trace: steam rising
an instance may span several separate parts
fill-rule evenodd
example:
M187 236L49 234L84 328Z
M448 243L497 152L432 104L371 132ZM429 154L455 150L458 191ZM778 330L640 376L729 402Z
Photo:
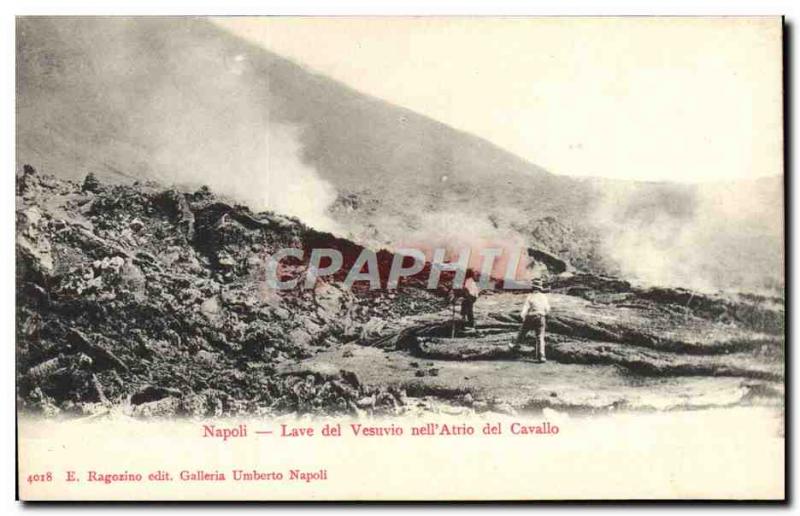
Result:
M80 179L88 172L139 179L157 178L166 183L189 188L208 185L212 190L259 211L268 209L298 217L309 226L333 232L339 229L326 212L337 193L301 155L302 126L273 118L281 103L270 91L271 74L260 64L255 64L240 43L221 39L215 27L188 19L76 18L27 18L18 21L17 77L18 103L18 159L25 159L44 170Z
M319 230L338 232L341 227L327 215L326 210L336 199L336 191L332 186L320 178L315 169L301 161L296 128L272 122L265 127L254 126L249 130L236 131L230 138L216 138L210 145L203 146L193 138L203 138L193 134L191 124L176 132L173 126L170 137L183 137L184 144L200 150L189 150L184 154L180 146L170 145L161 150L155 157L160 168L174 171L167 180L192 184L206 184L215 192L225 195L258 211L271 210L298 218L304 223Z
M201 88L215 90L201 93L203 102L197 103L172 81L166 81L152 97L157 100L150 106L154 111L146 118L159 121L167 114L168 123L149 126L150 135L161 142L154 156L159 171L168 171L164 179L173 182L208 185L213 191L230 197L258 211L271 210L297 217L305 223L319 230L338 231L339 227L325 212L336 199L336 191L330 184L320 178L316 170L301 160L300 131L298 127L271 120L267 85L256 82L249 73L246 56L238 53L219 60L226 70L214 77L205 76L206 82Z
M783 247L782 186L778 177L758 180L730 183L711 183L694 186L660 185L660 189L653 189L652 185L618 184L603 191L592 219L602 237L602 252L618 266L622 276L649 285L688 287L703 291L725 290L775 293L783 288Z
M596 201L587 211L584 219L574 223L592 227L598 243L597 254L613 274L644 286L683 287L705 292L729 291L780 294L784 286L783 225L783 189L780 176L749 181L708 183L697 185L616 181L596 181L593 188ZM449 261L456 261L462 248L471 248L470 267L479 271L481 263L480 249L501 248L504 255L494 263L493 276L503 275L510 256L531 244L528 237L510 228L506 223L494 224L480 214L447 211L420 215L421 228L402 243L402 247L415 247L423 250L430 259L432 248L446 248ZM515 278L524 279L544 275L544 265L523 256Z
M514 229L549 215L574 228L593 227L602 258L618 267L617 275L649 284L690 287L699 289L780 290L784 285L782 192L781 178L698 186L598 181L588 196L585 184L547 174L524 163L503 154L476 139L450 133L422 118L396 113L223 34L211 24L185 18L36 18L17 19L17 159L50 173L81 180L88 172L129 180L155 178L189 188L204 185L258 211L268 209L295 216L314 228L342 233L328 213L337 193L330 182L344 190L372 189L379 205L373 216L366 210L351 216L349 231L366 222L372 238L395 248L446 249L451 260L466 246L472 249L471 267L478 270L481 248L505 248L492 273L501 277L510 254L538 242ZM570 242L551 242L551 252L569 254ZM508 187L502 191L492 175L505 170ZM543 272L522 259L523 277ZM502 215L492 222L487 216L490 211ZM582 241L575 246L581 251L590 245Z
M495 278L501 278L505 276L509 261L519 260L514 279L521 280L531 278L533 273L542 274L539 270L529 270L526 239L518 233L511 230L505 231L498 230L487 220L462 212L437 212L422 216L422 226L398 247L409 247L422 250L428 260L432 259L434 249L446 249L446 261L457 262L463 249L471 249L468 267L476 271L481 271L483 266L482 249L500 249L503 253L494 260L491 276Z

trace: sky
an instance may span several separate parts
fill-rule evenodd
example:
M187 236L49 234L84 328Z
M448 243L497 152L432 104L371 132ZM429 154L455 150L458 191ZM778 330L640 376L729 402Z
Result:
M235 34L357 90L407 108L483 138L557 174L660 181L703 182L782 175L782 146L781 23L779 18L441 18L394 18L362 17L316 18L264 18L236 17L213 20Z

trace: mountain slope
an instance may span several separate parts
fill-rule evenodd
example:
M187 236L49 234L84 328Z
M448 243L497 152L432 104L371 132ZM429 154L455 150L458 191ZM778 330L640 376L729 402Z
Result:
M296 135L299 158L342 195L354 194L380 203L383 217L391 217L406 230L422 224L423 211L471 213L507 203L519 206L532 216L570 212L587 201L587 189L571 179L555 176L487 142L388 103L358 93L233 36L205 21L194 19L68 19L25 18L18 21L17 79L18 99L18 163L33 162L43 171L80 179L88 170L108 176L155 177L172 181L221 183L233 176L245 181L268 174L280 177L275 157L268 152L271 126L288 125ZM375 222L384 231L388 221L379 219ZM236 188L214 189L237 194Z
M783 396L784 314L782 299L753 296L708 296L682 289L636 289L626 282L579 274L549 282L554 310L548 320L548 366L531 365L529 353L508 350L519 328L523 293L485 291L477 304L478 327L468 331L457 319L449 297L419 287L425 282L410 278L393 291L345 288L344 273L321 279L313 289L274 290L266 280L267 256L285 245L304 250L334 246L347 256L361 252L359 245L315 231L295 220L226 203L204 188L189 194L151 182L131 186L55 179L27 167L16 179L16 342L17 400L20 411L77 416L255 416L287 413L344 414L413 414L443 403L461 411L539 411L546 406L566 411L646 410L705 406L709 403L780 405ZM285 260L282 276L304 275L309 264ZM640 396L641 388L660 390L664 397ZM561 389L567 376L571 388Z
M411 245L427 248L534 247L557 255L581 270L616 274L657 284L692 285L701 288L783 288L782 177L738 185L686 185L576 179L552 174L487 142L400 107L360 93L247 42L200 18L49 18L29 17L17 19L17 168L28 162L43 172L77 180L91 171L107 180L153 179L193 189L205 183L215 192L257 210L270 209L298 217L304 222L375 248Z

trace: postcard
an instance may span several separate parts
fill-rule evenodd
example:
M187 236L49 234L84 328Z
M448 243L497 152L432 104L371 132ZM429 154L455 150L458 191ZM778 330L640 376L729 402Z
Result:
M19 16L16 21L16 375L18 492L20 500L440 501L785 500L786 357L783 111L783 20L779 17L233 17Z

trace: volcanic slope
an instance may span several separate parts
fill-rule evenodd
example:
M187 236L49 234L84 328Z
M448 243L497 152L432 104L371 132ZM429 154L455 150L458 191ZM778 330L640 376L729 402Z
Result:
M138 417L186 415L197 416L297 413L404 413L449 407L464 411L565 409L570 410L646 409L741 404L780 404L784 394L784 309L782 299L759 296L708 296L681 289L638 289L623 281L586 274L564 274L548 282L554 312L549 323L548 364L532 364L527 353L513 354L507 348L519 324L520 294L488 291L477 303L478 330L470 333L454 323L447 297L411 282L391 291L345 290L340 275L319 282L315 289L276 291L264 287L266 256L281 247L335 247L351 258L362 246L306 227L297 220L269 212L256 213L221 199L205 188L189 193L149 183L108 185L91 177L80 183L41 174L28 165L17 175L17 336L17 399L21 410L49 414L92 415L119 412ZM303 274L307 262L287 263L286 274Z

